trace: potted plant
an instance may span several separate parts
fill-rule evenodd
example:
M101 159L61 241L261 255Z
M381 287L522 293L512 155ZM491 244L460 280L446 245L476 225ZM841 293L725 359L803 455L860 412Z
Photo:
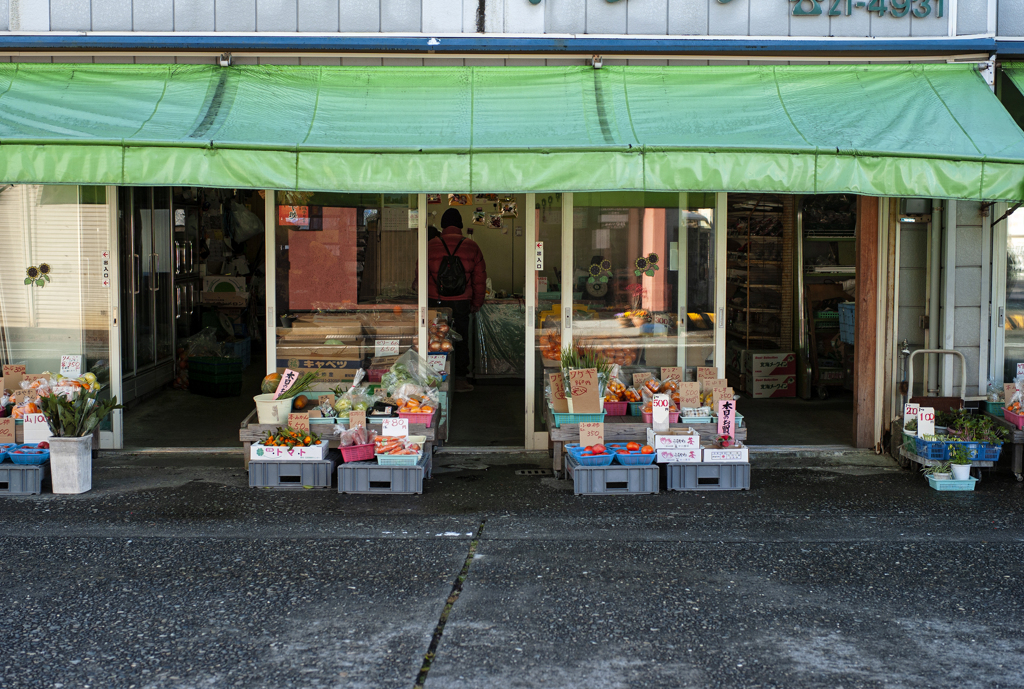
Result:
M39 405L46 418L53 437L49 438L52 485L54 494L77 494L91 490L92 448L93 432L112 411L122 408L115 398L101 402L97 399L98 391L80 389L70 394L56 394L40 397Z
M952 475L950 471L950 466L949 462L943 461L941 462L937 462L929 466L924 467L922 471L926 476L930 476L935 480L949 480Z
M970 452L966 447L960 446L953 446L950 450L950 454L951 458L949 462L952 472L954 480L968 480L970 477L971 463Z

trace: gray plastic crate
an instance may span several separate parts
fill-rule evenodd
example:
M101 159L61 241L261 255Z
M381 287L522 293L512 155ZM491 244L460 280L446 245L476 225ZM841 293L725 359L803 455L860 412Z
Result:
M362 462L344 463L338 467L338 493L367 494L420 494L423 490L423 480L430 477L432 458L432 454L428 449L416 466L380 466L373 460Z
M284 488L332 488L334 469L337 463L335 458L329 456L323 460L300 460L252 459L249 463L249 487Z
M631 494L655 494L659 492L659 465L655 464L644 466L624 466L616 464L599 467L580 466L571 456L566 455L566 467L574 482L574 493L578 495Z
M678 491L726 490L750 490L750 464L743 462L696 462L694 463L674 463L664 464L667 468L667 489Z
M49 462L40 465L18 465L8 462L3 462L0 466L0 496L34 495L41 493L42 480L48 472Z

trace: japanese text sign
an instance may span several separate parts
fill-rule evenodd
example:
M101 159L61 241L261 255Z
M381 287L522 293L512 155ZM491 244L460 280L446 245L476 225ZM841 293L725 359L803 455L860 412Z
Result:
M16 426L14 417L7 417L3 418L0 418L0 444L16 443L15 428Z
M1016 364L1016 375L1019 376L1024 375L1024 362L1021 362Z
M647 380L653 378L653 373L644 371L646 372L636 372L632 374L633 387L639 389L643 384Z
M934 408L920 407L918 415L918 429L917 433L918 437L922 437L935 434L935 415Z
M712 402L713 408L717 408L719 401L724 400L733 400L735 396L734 393L733 388L729 387L721 388L716 387L712 389Z
M318 406L322 405L326 402L333 407L336 401L335 397L333 393L324 393L319 395L318 400Z
M552 408L555 413L568 413L568 403L565 395L563 373L551 373L549 376L551 395Z
M11 364L2 366L4 385L6 389L18 390L26 372L26 366L23 364Z
M905 426L910 420L916 420L920 409L920 405L913 403L906 403L904 409L903 422Z
M290 369L286 369L282 376L282 378L274 394L273 399L278 399L281 393L282 393L288 389L294 384L298 377L298 373Z
M678 383L683 383L682 371L682 367L661 367L661 379L663 382L674 381Z
M579 425L579 433L580 437L579 444L584 447L599 444L604 444L604 435L603 428L604 424L601 422L581 422Z
M62 376L76 378L82 375L82 355L62 355L61 358L59 371Z
M389 339L385 340L375 340L375 357L396 356L399 354L399 345L400 341L396 339Z
M295 430L307 432L310 430L309 415L308 413L290 413L288 417L288 426Z
M49 439L52 435L44 414L38 413L24 414L24 442L28 444L41 442Z
M701 390L705 392L705 381L717 379L718 371L716 367L697 367L697 380L701 385Z
M427 354L427 362L433 371L440 373L444 373L447 357L443 354Z
M542 271L544 268L544 246L542 241L537 241L535 244L534 260L535 258L535 271Z
M667 431L670 425L669 414L670 401L668 395L662 394L655 394L652 400L652 427L657 432Z
M569 372L569 378L572 403L572 410L574 414L601 413L601 398L598 391L598 382L597 369L587 369L573 370Z
M365 411L359 410L351 410L349 417L349 428L355 428L359 427L366 428L366 415Z
M700 407L700 384L697 382L682 382L679 384L680 408L696 408Z
M727 436L731 438L735 438L735 400L727 399L729 400L721 400L718 404L718 436Z
M390 437L407 437L409 434L409 420L405 418L385 418L382 422L382 435Z
M1003 385L1003 396L1004 406L1008 406L1011 402L1016 392L1016 385L1013 383L1007 383Z

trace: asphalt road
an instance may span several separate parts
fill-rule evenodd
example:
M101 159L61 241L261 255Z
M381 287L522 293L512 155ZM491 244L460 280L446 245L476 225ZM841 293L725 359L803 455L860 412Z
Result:
M248 488L242 470L148 466L96 468L92 493L0 499L0 687L204 688L209 687L414 687L447 602L446 622L424 682L427 688L515 687L909 687L1024 687L1023 485L1001 475L986 476L974 493L936 493L918 476L878 461L877 466L835 466L819 469L754 469L751 491L596 497L573 496L567 482L515 474L516 464L477 470L440 466L422 496L347 496L325 490L268 491ZM474 543L475 549L457 600L450 595Z

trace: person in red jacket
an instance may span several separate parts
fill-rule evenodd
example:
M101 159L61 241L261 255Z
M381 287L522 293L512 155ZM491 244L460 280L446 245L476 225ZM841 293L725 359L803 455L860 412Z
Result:
M452 372L455 377L454 392L472 391L473 387L467 379L469 372L469 349L471 345L469 330L470 314L478 311L484 302L486 286L486 264L479 246L471 239L462 236L463 223L461 215L457 208L449 208L441 218L441 237L435 237L428 242L428 298L431 306L453 309L453 328L464 340L454 343Z

